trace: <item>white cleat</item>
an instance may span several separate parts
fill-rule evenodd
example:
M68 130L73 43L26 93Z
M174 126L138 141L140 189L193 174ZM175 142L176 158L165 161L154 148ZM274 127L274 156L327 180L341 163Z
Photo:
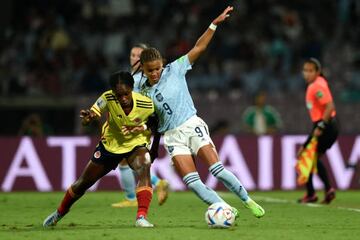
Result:
M150 228L154 227L154 225L150 223L150 222L146 220L144 216L140 216L136 221L135 226L137 227L146 228Z
M57 210L51 214L45 219L43 223L43 227L49 227L54 226L56 225L58 221L60 221L63 216L60 215Z

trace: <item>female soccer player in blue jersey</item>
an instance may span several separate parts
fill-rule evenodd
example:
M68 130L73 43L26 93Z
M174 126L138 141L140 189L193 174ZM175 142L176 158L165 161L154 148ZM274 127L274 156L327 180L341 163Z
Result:
M136 207L138 204L136 197L135 191L136 185L135 177L132 170L129 166L126 161L122 161L119 165L120 178L122 186L124 190L125 194L125 199L119 202L113 203L112 207L118 208L129 207ZM139 92L139 81L141 78L142 72L140 64L140 55L142 51L148 47L145 43L140 43L134 45L131 49L129 58L131 67L131 73L134 79L134 87L133 91ZM169 185L167 181L163 179L159 179L155 174L151 174L151 182L154 187L155 185L156 192L157 194L158 204L161 205L165 202L168 196L168 191Z
M219 160L217 152L213 143L209 135L208 128L205 122L196 115L196 111L188 89L185 76L187 71L191 69L193 64L205 50L213 36L218 25L227 19L234 7L227 7L218 17L213 20L209 27L197 41L194 47L185 55L173 62L163 67L163 59L159 51L154 48L149 48L142 51L140 59L145 77L141 79L140 84L142 93L150 97L154 101L156 112L159 118L159 126L158 131L164 134L164 140L165 146L172 159L175 167L187 186L192 190L207 204L223 201L217 194L217 193L204 185L200 178L193 161L192 154L196 154L209 167L209 171L218 179L230 190L236 194L243 202L245 207L249 208L256 217L262 217L265 213L264 209L249 197L247 192L239 180L230 171L226 170Z
M149 152L147 147L150 142L150 131L145 131L147 127L145 123L154 112L154 106L152 100L133 91L134 80L131 74L127 72L117 72L111 75L110 80L111 90L104 92L93 105L90 110L81 110L80 115L83 125L87 125L91 121L100 117L106 113L108 117L103 126L101 139L98 144L91 159L85 168L81 176L70 186L56 211L48 216L43 223L43 227L55 226L69 211L71 206L98 180L107 174L111 170L116 168L121 161L127 161L139 177L136 193L138 208L135 226L140 227L154 227L146 218L152 197L152 188L150 180L150 171L151 161Z

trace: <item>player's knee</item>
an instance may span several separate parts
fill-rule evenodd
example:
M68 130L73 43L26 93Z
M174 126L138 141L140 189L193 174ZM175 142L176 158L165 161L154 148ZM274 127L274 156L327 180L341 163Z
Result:
M146 152L144 155L144 166L145 166L150 169L151 163L151 157L149 152Z
M151 161L152 160L147 160L146 157L138 157L136 158L135 158L132 164L132 167L135 172L138 176L142 176L143 174L150 173Z

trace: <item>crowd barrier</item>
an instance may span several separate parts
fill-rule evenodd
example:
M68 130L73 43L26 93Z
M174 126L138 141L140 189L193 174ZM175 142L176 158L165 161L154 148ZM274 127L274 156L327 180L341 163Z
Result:
M0 137L0 177L1 191L5 192L14 191L55 191L64 190L76 180L89 160L98 141L98 138L83 136L51 136L42 138L18 137ZM296 173L294 168L297 150L307 136L298 135L260 136L262 137L226 135L222 137L217 137L213 139L218 151L221 160L225 166L237 176L248 190L291 190L296 189ZM340 136L338 140L326 154L324 162L329 171L331 182L339 189L354 189L359 188L359 172L355 167L360 160L360 135ZM181 191L186 189L185 185L172 167L171 161L164 148L161 145L159 157L152 166L152 171L169 181L173 190ZM93 186L89 191L102 190L120 190L119 171L112 171ZM197 160L198 169L203 182L210 187L221 190L225 187L213 177L202 163ZM321 188L321 181L315 176L314 183L316 188Z

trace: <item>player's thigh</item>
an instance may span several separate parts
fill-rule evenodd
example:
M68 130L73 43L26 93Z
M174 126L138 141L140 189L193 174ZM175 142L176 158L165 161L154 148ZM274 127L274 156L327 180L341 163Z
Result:
M215 163L219 161L219 158L215 148L212 144L208 144L203 146L198 150L197 155L200 159L203 162L209 167Z
M213 149L212 151L213 153L215 149L214 144L209 134L209 132L207 124L200 118L196 118L191 125L187 126L186 131L186 133L189 138L190 139L189 144L191 151L197 155L199 155L200 148L201 150L202 148L202 152ZM212 157L212 154L211 156L207 156L207 158Z
M183 177L192 172L196 172L197 171L196 168L193 158L191 155L177 155L172 158L172 159L174 166L177 171L180 175L182 177Z
M332 127L327 128L329 129L325 129L318 139L318 152L324 154L335 142L338 136L338 131Z

